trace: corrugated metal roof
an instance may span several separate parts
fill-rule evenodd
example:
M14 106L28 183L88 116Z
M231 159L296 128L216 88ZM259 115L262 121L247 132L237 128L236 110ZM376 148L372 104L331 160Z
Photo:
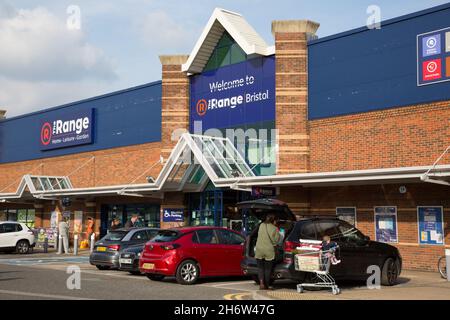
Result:
M194 74L202 72L219 40L226 30L247 55L261 55L265 56L274 54L274 46L268 46L264 40L244 18L243 15L222 9L216 8L203 31L192 52L188 60L183 66L183 71Z

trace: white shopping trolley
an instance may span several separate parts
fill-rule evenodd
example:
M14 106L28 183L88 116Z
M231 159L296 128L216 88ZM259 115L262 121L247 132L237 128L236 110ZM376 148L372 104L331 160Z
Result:
M297 290L299 293L303 293L305 287L314 287L331 288L334 295L340 294L340 290L336 284L334 279L329 272L331 260L330 258L330 254L334 254L335 248L332 250L322 250L322 242L315 240L302 240L301 238L299 247L297 247L297 253L295 256L295 269L298 271L313 273L316 275L310 283L301 283L297 285Z

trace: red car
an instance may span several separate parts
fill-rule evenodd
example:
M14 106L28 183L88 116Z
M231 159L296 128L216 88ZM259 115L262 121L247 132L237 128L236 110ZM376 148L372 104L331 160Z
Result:
M161 280L166 276L175 276L178 283L186 285L194 284L200 277L217 276L242 276L243 274L240 265L243 255L245 238L240 234L232 230L216 227L187 227L159 231L158 235L149 242L147 242L140 258L140 271L146 275L150 280Z

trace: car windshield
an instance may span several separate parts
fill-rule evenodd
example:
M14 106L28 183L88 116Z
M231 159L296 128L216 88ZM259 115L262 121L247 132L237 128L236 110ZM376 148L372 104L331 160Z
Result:
M152 240L152 241L157 242L168 242L176 240L179 237L180 233L176 231L170 230L166 230L162 231L159 231L157 235Z
M127 233L126 231L111 231L101 240L108 241L120 241L124 238Z

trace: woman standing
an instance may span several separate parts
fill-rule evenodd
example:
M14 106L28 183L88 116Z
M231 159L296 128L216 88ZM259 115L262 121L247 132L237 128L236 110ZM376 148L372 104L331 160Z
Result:
M260 285L260 290L267 290L269 287L273 267L273 263L275 258L275 247L280 239L280 234L276 224L277 218L272 214L268 214L266 217L264 222L260 224L258 232L258 236L255 249L255 257L257 260L258 270L258 274Z

